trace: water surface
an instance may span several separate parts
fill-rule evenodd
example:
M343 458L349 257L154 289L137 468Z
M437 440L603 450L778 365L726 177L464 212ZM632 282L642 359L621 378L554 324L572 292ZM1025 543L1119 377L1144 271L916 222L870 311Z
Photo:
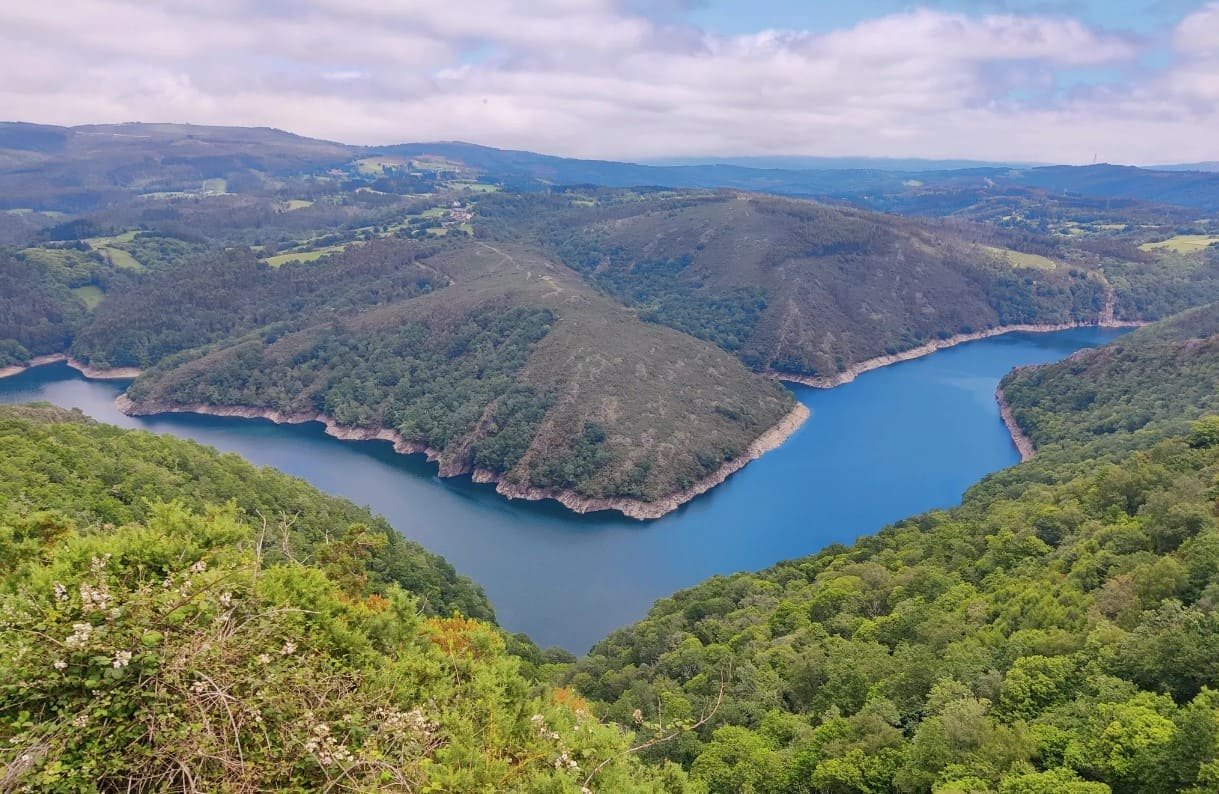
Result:
M957 503L963 491L986 474L1016 463L1019 457L1000 420L993 395L1000 377L1015 366L1056 361L1079 349L1108 342L1119 330L1076 329L1044 334L1010 334L974 342L862 375L854 382L828 391L795 386L796 396L811 409L811 418L786 444L745 467L725 483L659 521L641 523L609 513L578 516L553 503L510 502L466 478L440 480L422 457L394 454L386 442L343 442L324 435L322 425L278 426L268 421L185 415L126 417L112 406L124 383L86 380L63 363L37 368L0 382L0 403L42 400L82 410L101 421L194 439L301 477L325 491L370 506L406 536L447 557L461 571L484 586L505 628L527 632L539 645L559 645L580 653L611 630L642 617L652 601L716 574L763 568L777 561L814 552L832 542L848 542L905 516Z

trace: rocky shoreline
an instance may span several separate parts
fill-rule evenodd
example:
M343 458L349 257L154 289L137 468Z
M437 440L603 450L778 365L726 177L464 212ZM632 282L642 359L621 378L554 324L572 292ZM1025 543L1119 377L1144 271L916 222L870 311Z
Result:
M140 374L140 369L133 367L124 367L108 369L99 369L79 361L65 354L59 353L33 357L24 364L8 366L0 369L0 378L11 377L35 367L56 363L65 363L82 374L85 378L98 380L115 379L120 380L133 379Z
M1024 431L1019 426L1015 419L1010 406L1007 402L1001 386L996 391L996 398L1000 411L1000 416L1018 451L1022 462L1029 460L1035 456L1036 452L1034 444Z
M652 502L629 498L602 498L585 496L571 491L531 487L505 482L499 474L490 470L441 464L438 476L449 477L470 474L475 482L496 484L496 491L509 499L541 500L552 499L580 514L604 510L616 510L631 518L646 520L659 518L719 484L748 463L779 446L802 425L809 415L808 409L798 401L788 414L751 443L742 454L688 488ZM167 413L190 413L243 418L261 418L280 424L298 424L318 422L324 425L326 434L344 440L381 440L391 442L394 450L402 454L424 454L432 463L440 460L440 452L421 443L405 439L394 430L357 428L340 425L327 415L303 413L290 414L268 409L234 406L217 406L198 404L182 406L166 403L135 403L125 395L118 395L114 405L127 415L151 415Z
M853 365L839 373L828 376L812 376L776 371L768 374L777 380L796 383L816 388L831 388L852 382L861 374L890 365L923 357L938 351L965 343L1016 332L1035 333L1047 333L1089 327L1112 328L1132 328L1147 325L1146 321L1125 321L1115 320L1096 323L1028 324L1007 325L933 341L895 354L876 357Z

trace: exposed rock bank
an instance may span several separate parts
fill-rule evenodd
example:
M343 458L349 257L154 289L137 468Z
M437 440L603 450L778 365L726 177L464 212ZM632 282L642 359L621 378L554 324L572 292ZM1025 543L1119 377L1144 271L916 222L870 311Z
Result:
M751 443L742 454L688 488L652 502L629 498L601 498L585 496L572 491L536 488L504 482L498 473L484 469L471 469L453 465L441 465L439 474L442 478L471 473L474 482L496 483L496 491L510 499L542 500L552 498L577 513L614 509L629 517L642 520L659 518L724 481L732 474L767 452L780 446L809 416L808 408L797 402L795 407L781 420ZM191 413L244 418L262 418L281 424L322 423L328 435L345 440L381 440L391 442L395 451L404 454L424 454L430 462L440 460L439 451L418 442L407 440L394 430L344 427L326 415L302 413L288 414L273 410L238 406L186 405L152 402L135 403L124 394L114 401L119 410L128 415L149 415L165 413Z
M24 364L8 366L0 369L0 378L13 376L32 368L54 363L66 363L87 378L92 379L133 379L140 374L140 369L133 367L126 367L107 369L101 369L93 367L64 354L50 354L32 358Z
M1149 324L1144 321L1128 321L1111 320L1097 323L1021 324L1002 326L966 334L960 334L931 342L895 354L880 356L857 363L836 374L827 376L812 376L778 371L769 373L775 379L818 388L831 388L854 381L860 374L894 364L919 358L941 350L965 343L1016 332L1035 333L1045 333L1089 327L1111 328L1140 327Z
M1015 420L1011 409L1001 387L996 390L996 398L1000 411L1000 415L1019 453L1022 462L1031 459L1036 453L1035 447L1030 438L1023 431Z

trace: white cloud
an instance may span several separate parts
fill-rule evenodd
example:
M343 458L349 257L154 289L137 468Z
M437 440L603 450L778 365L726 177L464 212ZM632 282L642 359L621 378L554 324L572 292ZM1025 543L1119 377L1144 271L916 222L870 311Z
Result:
M1133 71L1143 43L1063 16L1003 14L972 16L923 9L874 19L826 34L768 30L745 36L725 36L648 20L617 0L471 0L442 3L405 0L62 0L56 3L0 4L0 105L11 118L57 123L138 120L267 125L358 144L454 138L577 156L644 157L671 154L807 153L1090 161L1096 151L1106 160L1144 162L1211 157L1219 92L1214 61L1219 32L1219 3L1184 19L1172 40L1182 59L1172 70L1116 88L1048 98L1057 70L1106 66Z

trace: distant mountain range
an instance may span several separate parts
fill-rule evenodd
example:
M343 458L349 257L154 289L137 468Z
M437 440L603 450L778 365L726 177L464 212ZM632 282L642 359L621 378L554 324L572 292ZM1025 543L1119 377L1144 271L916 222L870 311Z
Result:
M172 190L207 179L260 178L324 171L363 158L379 156L442 157L516 190L543 190L556 185L591 184L613 187L725 188L838 201L880 210L929 215L948 215L997 195L1028 193L1105 201L1117 199L1185 207L1206 212L1219 211L1219 162L1166 166L1154 169L1106 164L1076 166L875 158L757 157L725 158L706 164L687 157L649 164L567 158L452 141L361 147L311 139L268 128L239 128L160 124L128 124L67 127L0 122L0 209L29 207L77 212L116 201L122 192Z

